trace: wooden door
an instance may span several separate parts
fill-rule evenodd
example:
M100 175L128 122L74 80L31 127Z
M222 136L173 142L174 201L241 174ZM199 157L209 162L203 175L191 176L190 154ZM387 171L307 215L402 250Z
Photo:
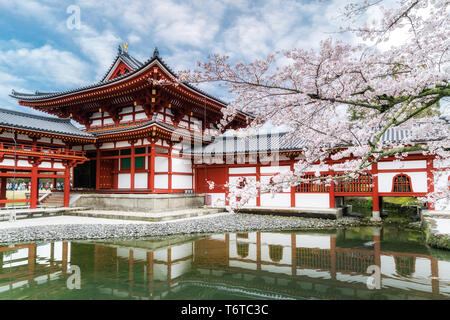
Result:
M113 174L114 160L112 159L107 159L105 160L101 160L100 163L100 179L99 184L100 189L112 189L114 180Z

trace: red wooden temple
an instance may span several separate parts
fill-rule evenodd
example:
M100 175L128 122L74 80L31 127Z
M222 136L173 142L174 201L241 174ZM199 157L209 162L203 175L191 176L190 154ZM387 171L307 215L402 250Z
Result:
M3 127L1 156L10 162L0 164L2 181L11 176L11 170L16 170L15 176L31 177L33 189L29 207L36 208L37 200L36 181L40 178L52 178L65 175L65 207L69 204L70 176L72 190L105 193L181 193L192 192L208 194L211 204L228 205L229 201L226 185L227 181L246 180L267 181L280 172L293 169L294 164L302 155L302 141L284 141L280 135L259 135L244 139L234 136L214 137L226 103L187 83L173 84L170 80L177 76L161 58L157 49L149 60L141 63L119 47L117 55L102 80L95 84L63 92L37 92L30 94L13 91L11 95L21 104L63 119L39 117L40 122L31 128L20 124L24 121L11 119ZM374 217L378 219L383 197L422 196L433 190L435 183L448 183L448 177L440 177L440 181L434 181L434 170L447 170L448 165L438 164L432 156L411 153L399 163L394 157L386 158L372 166L365 175L350 181L340 181L329 187L306 183L284 189L275 196L262 192L247 206L333 209L343 206L345 196L372 197ZM389 129L382 139L387 142L396 142L408 136L407 130ZM245 126L252 116L241 112L225 128L233 129ZM331 172L328 167L316 166L312 169L323 175L340 175L340 172ZM67 128L51 131L55 123L64 123ZM80 130L71 125L70 118L84 127ZM6 203L5 190L3 186L0 203ZM9 148L13 142L11 133L20 147ZM216 182L214 188L210 189L207 180ZM195 161L199 155L203 162ZM442 211L450 208L439 207Z

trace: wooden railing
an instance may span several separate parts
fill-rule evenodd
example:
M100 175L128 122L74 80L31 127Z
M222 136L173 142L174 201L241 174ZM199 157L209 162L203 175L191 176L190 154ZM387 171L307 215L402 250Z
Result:
M16 152L23 153L42 153L51 155L62 156L66 156L85 157L85 151L71 150L67 149L64 147L59 147L37 146L26 144L17 144L5 142L0 142L0 152L7 152L11 154Z

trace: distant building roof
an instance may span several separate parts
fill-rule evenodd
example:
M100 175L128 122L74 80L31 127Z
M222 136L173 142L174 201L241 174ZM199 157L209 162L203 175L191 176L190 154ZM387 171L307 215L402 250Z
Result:
M32 114L0 108L0 127L16 129L22 129L39 132L43 132L57 134L67 136L83 138L95 138L92 134L83 131L79 129L72 124L70 119L63 119Z
M246 136L232 135L223 135L216 137L212 143L202 147L198 146L188 150L184 150L185 155L192 152L192 154L243 154L267 152L275 152L298 151L302 150L307 144L307 141L302 139L292 139L286 130L285 132L278 132L270 134L259 134ZM408 137L411 133L409 130L393 128L389 128L381 137L381 143L397 143L402 141Z

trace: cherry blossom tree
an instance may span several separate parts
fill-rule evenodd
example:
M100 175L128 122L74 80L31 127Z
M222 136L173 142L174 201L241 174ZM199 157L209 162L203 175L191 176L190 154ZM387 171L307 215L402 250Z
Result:
M382 0L367 0L346 6L345 13L349 26L345 26L338 32L352 32L358 40L356 44L330 39L321 42L318 50L297 48L275 52L262 59L249 63L231 63L228 56L213 55L208 57L208 61L199 64L199 70L184 72L182 80L195 83L208 82L218 82L225 86L234 98L225 111L221 125L225 126L240 109L256 116L249 127L255 128L268 121L275 125L286 125L292 129L288 139L300 139L305 141L302 157L295 166L294 172L279 174L266 186L252 181L244 187L229 185L230 191L239 201L233 200L231 206L238 207L258 194L258 190L276 192L283 188L307 181L330 184L335 177L318 175L311 179L304 176L313 164L327 164L331 170L345 172L343 178L355 178L370 168L371 164L385 157L393 156L399 160L412 152L435 156L437 165L450 159L449 124L429 111L450 94L449 0L398 0L395 8L385 8ZM445 185L424 197L422 201L433 201L450 198L449 187ZM410 133L403 141L387 142L382 138L390 130L406 130ZM355 21L376 6L382 14L380 19L357 25ZM380 45L392 39L392 34L401 30L405 40L386 49L380 49ZM349 107L358 117L348 117ZM436 177L447 172L440 170L435 172ZM329 159L335 161L330 166Z

